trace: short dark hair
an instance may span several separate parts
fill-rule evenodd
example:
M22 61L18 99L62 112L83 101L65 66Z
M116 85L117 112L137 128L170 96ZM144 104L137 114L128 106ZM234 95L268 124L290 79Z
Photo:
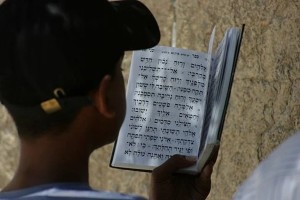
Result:
M124 51L129 50L148 48L157 44L160 38L158 26L150 11L141 3L137 1L108 2L107 0L91 0L87 1L77 0L6 0L0 7L0 100L8 109L15 121L20 133L36 135L47 130L51 127L63 126L69 123L84 104L88 102L87 93L96 88L104 75L112 73L117 62ZM51 114L45 113L45 109L39 105L43 102L47 102L53 99L64 108L59 111ZM56 89L61 91L61 95L54 95Z

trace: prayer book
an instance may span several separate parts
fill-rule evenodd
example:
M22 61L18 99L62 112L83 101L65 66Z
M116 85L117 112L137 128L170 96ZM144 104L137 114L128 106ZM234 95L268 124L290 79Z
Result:
M222 40L213 52L215 33L215 27L211 35L208 53L165 46L158 46L148 49L133 52L128 84L127 89L127 110L125 118L114 146L110 166L116 168L146 171L151 171L175 154L199 157L196 165L179 171L183 173L196 174L200 172L209 159L215 147L220 141L224 123L236 66L244 28L244 24L241 29L234 27L227 29Z

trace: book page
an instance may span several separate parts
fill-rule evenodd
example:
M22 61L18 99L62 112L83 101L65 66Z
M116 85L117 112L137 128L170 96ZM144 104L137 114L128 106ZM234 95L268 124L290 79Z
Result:
M226 32L221 43L219 45L216 51L214 58L214 63L211 69L211 75L212 81L210 81L210 86L208 97L207 111L206 116L208 120L204 122L205 129L207 132L207 143L214 143L218 140L220 140L222 130L224 122L231 89L235 68L236 63L233 62L236 60L236 54L239 50L237 46L239 38L240 32L237 28L229 28Z
M157 46L155 48L134 52L129 80L127 95L127 113L118 138L112 165L120 162L133 163L142 168L142 166L158 166L173 155L178 154L194 156L198 156L198 152L201 138L201 133L208 78L207 59L207 54L177 48Z
M210 79L208 87L208 92L206 106L206 111L204 123L204 134L203 132L204 137L206 137L208 133L209 129L209 126L211 126L211 118L213 110L213 106L219 103L217 98L219 93L220 87L222 84L225 61L227 49L227 33L225 33L225 35L220 43L219 43L217 48L212 57L212 65L210 69L209 75ZM204 145L206 144L201 144Z
M240 31L238 28L231 28L226 31L224 36L216 51L213 56L213 62L210 68L210 81L209 81L206 111L203 129L202 137L206 137L204 147L197 164L199 171L205 164L210 157L213 152L215 146L219 144L221 137L225 120L226 112L229 101L231 89L232 85L239 51L244 27L244 25Z
M214 98L214 102L211 119L211 126L209 132L211 132L211 140L220 139L223 126L225 118L227 107L230 95L236 64L235 61L237 58L237 53L239 50L238 43L240 35L240 30L236 28L231 28L226 31L224 38L226 37L225 45L226 51L223 62L221 70L217 70L215 76L218 80L216 88L216 94ZM217 135L213 135L216 131Z

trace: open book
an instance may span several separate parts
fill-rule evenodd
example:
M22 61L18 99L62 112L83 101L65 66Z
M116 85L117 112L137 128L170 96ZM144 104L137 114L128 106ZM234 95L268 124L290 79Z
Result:
M219 144L224 122L240 46L244 27L240 28L231 28L227 30L216 50L212 53L215 32L214 28L210 41L208 54L190 50L171 47L161 46L139 51L133 53L128 85L127 92L127 113L115 145L110 165L112 167L146 171L150 171L164 162L174 154L178 154L199 157L196 165L182 170L183 173L195 174L199 173L210 157L215 146Z

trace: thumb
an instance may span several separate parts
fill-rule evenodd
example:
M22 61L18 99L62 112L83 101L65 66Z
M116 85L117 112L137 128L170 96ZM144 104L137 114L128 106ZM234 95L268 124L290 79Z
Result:
M174 155L164 163L158 167L153 170L152 175L155 179L163 181L169 179L171 175L180 169L186 168L191 166L197 162L197 157L186 156L178 155Z

